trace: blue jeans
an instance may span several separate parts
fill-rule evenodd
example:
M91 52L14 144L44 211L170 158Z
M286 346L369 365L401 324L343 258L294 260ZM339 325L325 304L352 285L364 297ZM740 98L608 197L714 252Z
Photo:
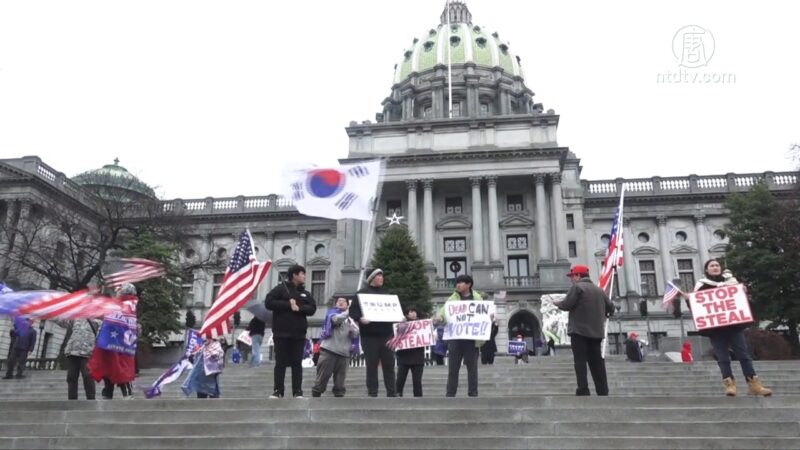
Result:
M729 349L732 349L734 355L740 362L744 376L747 378L751 378L756 375L750 354L747 345L743 330L739 329L728 330L723 328L713 332L709 336L723 378L733 378Z
M263 335L251 335L252 343L252 354L250 364L250 366L255 368L260 366L262 361L261 347L263 342Z

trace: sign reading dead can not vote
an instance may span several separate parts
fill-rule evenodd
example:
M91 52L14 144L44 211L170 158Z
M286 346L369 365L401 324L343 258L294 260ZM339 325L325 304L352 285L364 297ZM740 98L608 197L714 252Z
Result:
M444 304L445 312L446 324L444 329L443 340L452 340L456 339L471 340L489 340L491 333L491 328L492 316L495 311L494 302L490 301L449 301Z
M398 322L403 321L404 317L398 296L396 295L363 294L358 294L359 303L364 318L372 322Z
M689 300L695 324L697 330L709 329L753 322L752 314L743 284L737 284L689 293Z

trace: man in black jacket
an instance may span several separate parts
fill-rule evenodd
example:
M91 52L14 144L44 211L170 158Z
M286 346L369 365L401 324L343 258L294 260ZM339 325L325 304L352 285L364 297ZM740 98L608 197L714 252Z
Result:
M270 398L280 398L284 396L284 384L286 368L292 367L292 393L295 398L302 398L302 362L307 329L307 316L313 315L316 310L316 304L310 292L305 289L304 285L306 274L305 268L300 265L293 265L287 271L287 281L281 283L270 291L266 296L265 305L267 309L273 311L273 317L272 330L276 361L274 371L274 391Z
M605 365L601 350L601 342L605 335L605 319L613 314L614 306L604 291L594 284L589 277L589 268L584 265L575 264L567 275L574 284L562 301L552 302L555 306L564 311L569 311L568 333L571 339L571 344L578 387L575 395L582 396L590 395L587 377L587 362L595 385L595 389L598 396L607 396L609 392Z
M379 361L382 367L384 382L388 397L396 397L395 360L394 352L385 345L393 336L393 324L389 322L371 322L364 318L358 295L366 294L389 295L389 291L383 287L384 277L381 269L374 269L367 278L368 286L358 291L350 309L350 317L360 325L361 343L365 356L367 391L369 397L378 397L378 375L377 370Z

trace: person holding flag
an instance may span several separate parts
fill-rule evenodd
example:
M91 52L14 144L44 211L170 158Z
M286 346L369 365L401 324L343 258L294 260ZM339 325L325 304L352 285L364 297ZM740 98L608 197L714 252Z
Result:
M135 286L129 283L125 283L116 291L115 295L121 303L121 310L113 312L105 316L97 338L96 345L88 362L87 366L93 379L98 382L102 380L104 384L102 395L104 399L112 399L115 384L121 387L123 398L130 398L132 394L131 384L135 378L135 356L137 344L137 321L136 308L138 301L137 292Z
M292 393L294 398L303 398L302 383L303 372L302 363L308 325L307 317L313 315L316 311L316 302L309 291L305 289L306 270L303 266L295 264L287 269L287 280L274 287L266 296L265 305L267 309L273 311L272 329L275 352L275 359L273 393L269 398L280 398L284 397L285 375L287 366L292 368Z

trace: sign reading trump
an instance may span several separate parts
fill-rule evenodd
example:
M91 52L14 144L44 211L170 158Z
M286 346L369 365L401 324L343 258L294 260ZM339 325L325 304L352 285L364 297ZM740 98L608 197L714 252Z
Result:
M688 294L695 325L697 330L709 329L754 322L743 284L736 284L695 292Z
M396 295L390 295L368 294L360 293L358 297L359 304L364 318L372 322L400 322L404 320L403 314L399 299Z
M490 301L460 301L449 301L444 304L446 322L443 336L443 340L453 340L457 339L472 340L489 340L491 333L491 324L493 317L494 309L494 302Z

